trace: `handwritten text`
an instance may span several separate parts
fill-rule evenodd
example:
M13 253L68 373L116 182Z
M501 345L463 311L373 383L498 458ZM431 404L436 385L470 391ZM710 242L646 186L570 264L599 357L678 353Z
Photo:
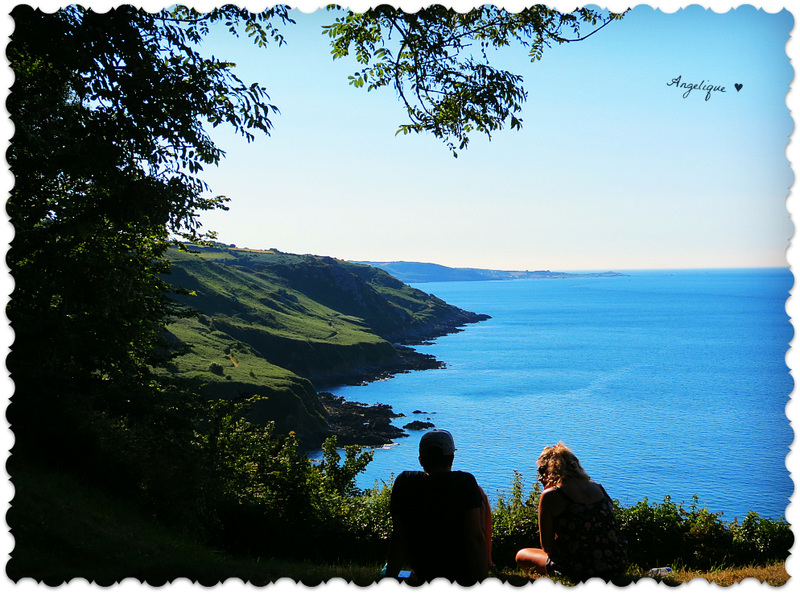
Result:
M706 91L705 100L707 101L710 99L712 92L727 92L724 86L713 85L710 83L706 84L705 80L698 84L694 83L681 82L682 76L678 76L668 83L667 86L674 86L677 88L682 88L687 90L682 94L683 98L687 98L690 94L692 90L697 90Z

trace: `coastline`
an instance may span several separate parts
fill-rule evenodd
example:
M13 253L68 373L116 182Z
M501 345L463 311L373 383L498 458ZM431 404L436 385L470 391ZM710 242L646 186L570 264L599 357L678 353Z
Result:
M419 352L410 346L430 344L440 337L464 331L464 326L490 319L488 315L464 311L459 309L454 316L419 329L411 329L405 332L394 345L398 357L394 360L384 364L361 367L333 376L327 375L318 395L327 413L328 430L324 438L337 435L338 446L355 445L366 447L382 447L392 445L395 439L409 436L404 429L423 430L435 427L433 422L414 420L401 429L391 423L396 419L406 417L401 413L395 413L390 405L382 403L370 404L348 400L333 393L337 387L348 385L365 385L373 382L387 380L400 373L446 368L446 363L438 360L434 356Z

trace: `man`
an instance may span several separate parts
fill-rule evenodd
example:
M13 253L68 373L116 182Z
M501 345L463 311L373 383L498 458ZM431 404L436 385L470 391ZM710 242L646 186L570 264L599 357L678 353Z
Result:
M393 533L386 573L390 577L397 577L403 562L408 563L420 581L427 582L440 576L463 585L472 585L486 577L491 563L491 508L485 494L471 474L452 470L455 448L452 434L443 430L433 430L423 436L419 445L419 461L424 471L405 471L398 476L393 486L390 506L393 524Z

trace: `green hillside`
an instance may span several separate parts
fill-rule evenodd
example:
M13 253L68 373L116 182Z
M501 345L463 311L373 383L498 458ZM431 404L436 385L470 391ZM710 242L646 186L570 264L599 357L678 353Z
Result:
M172 375L201 384L204 395L228 398L244 395L268 396L252 413L254 420L275 420L279 432L295 431L305 442L317 442L328 434L326 411L316 391L347 383L366 382L392 372L440 365L402 344L414 344L457 330L459 326L487 318L452 306L437 298L408 286L378 268L323 257L241 249L219 245L211 247L190 246L189 250L170 249L171 273L166 279L176 288L185 289L174 296L177 301L200 315L176 319L168 327L170 341L185 351L167 367Z

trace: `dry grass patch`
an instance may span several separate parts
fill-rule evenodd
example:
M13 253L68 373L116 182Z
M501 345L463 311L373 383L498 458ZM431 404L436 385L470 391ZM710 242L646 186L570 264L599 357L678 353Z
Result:
M740 583L744 580L756 580L761 583L771 586L782 586L786 584L790 577L785 568L785 563L776 563L771 565L728 568L706 571L679 569L674 569L668 576L661 578L651 578L668 586L678 586L696 579L705 580L710 583L725 587ZM514 585L522 585L538 579L547 579L568 586L575 585L565 578L550 576L545 577L528 574L520 570L506 570L499 576L501 580ZM612 580L615 586L627 586L649 576L647 571L632 567L626 574Z
M719 569L705 572L684 570L673 571L669 578L664 579L664 583L684 583L697 578L706 580L720 586L729 586L740 582L746 579L753 579L771 586L784 586L790 577L786 570L784 563L779 563L774 565Z

